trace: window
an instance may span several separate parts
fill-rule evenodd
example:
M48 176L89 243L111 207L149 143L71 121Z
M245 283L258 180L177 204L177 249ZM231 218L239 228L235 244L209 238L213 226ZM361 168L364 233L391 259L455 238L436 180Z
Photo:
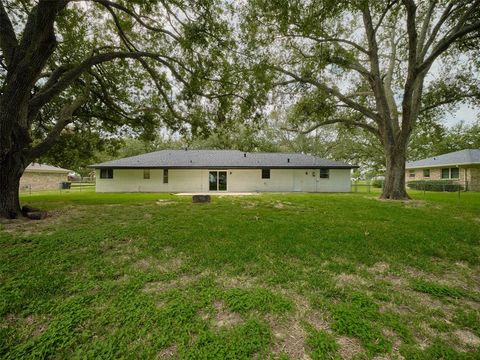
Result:
M430 176L430 169L424 169L423 172L423 177L425 178L429 178Z
M270 169L262 169L262 179L270 179Z
M443 168L441 171L441 178L444 179L448 179L450 178L449 174L449 170L451 170L447 168Z
M328 179L329 177L329 169L320 169L320 178Z
M104 169L100 169L100 178L103 179L112 179L113 177L113 169L110 169L106 168Z
M409 173L409 177L411 178L415 178L415 170L410 170Z
M164 184L168 184L168 169L164 169L163 172L163 182Z
M143 174L143 178L146 179L150 179L150 169L144 169Z
M458 179L459 177L459 168L451 168L450 171L450 178L453 179Z

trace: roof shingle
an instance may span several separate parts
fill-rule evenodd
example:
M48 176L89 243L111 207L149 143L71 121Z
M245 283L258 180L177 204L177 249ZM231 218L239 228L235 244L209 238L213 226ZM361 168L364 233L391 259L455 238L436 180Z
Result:
M243 152L236 150L164 150L92 165L93 168L264 168L262 167L274 168L356 168L356 166L341 162L319 158L314 156L304 154L292 153L257 153Z
M406 162L406 169L410 169L424 167L432 167L452 165L459 165L480 164L480 149L467 149L458 151L437 156L433 157L410 162Z

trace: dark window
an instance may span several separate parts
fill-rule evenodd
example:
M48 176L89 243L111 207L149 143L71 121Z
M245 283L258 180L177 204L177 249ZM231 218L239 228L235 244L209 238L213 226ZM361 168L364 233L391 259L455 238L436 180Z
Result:
M108 169L104 168L106 169L100 169L100 178L103 179L112 179L113 177L113 169Z
M423 177L427 178L430 177L430 169L424 169L423 172Z
M447 168L443 168L441 171L441 178L444 179L449 179L450 177L449 170L451 170Z
M458 179L459 177L459 168L451 168L450 171L450 177L453 179Z
M164 184L168 184L168 169L164 169L163 172L163 182Z
M150 179L150 169L144 169L143 174L143 178L146 179Z
M270 179L270 169L262 169L262 179Z
M415 176L415 170L410 170L409 172L409 176L410 178L414 178Z
M329 169L320 169L320 178L328 179L329 177Z

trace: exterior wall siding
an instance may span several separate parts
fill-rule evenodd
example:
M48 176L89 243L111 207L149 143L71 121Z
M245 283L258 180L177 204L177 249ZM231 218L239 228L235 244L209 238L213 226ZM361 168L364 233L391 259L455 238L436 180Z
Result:
M218 169L227 172L227 192L290 192L294 191L303 192L351 192L351 186L350 169L330 169L330 175L328 179L319 178L319 169L270 169L270 179L261 179L261 169ZM113 169L113 179L100 179L100 169L96 169L96 192L210 192L208 179L209 171L217 171L213 169L169 169L168 184L163 184L163 169L150 169L150 179L143 179L143 169ZM222 191L211 191L215 193Z
M62 182L67 181L67 173L58 173L36 172L25 172L20 179L20 191L27 191L31 189L32 191L43 190L50 190L59 189L59 184Z
M406 182L422 180L423 181L442 180L446 180L454 182L459 184L465 187L466 186L468 190L473 191L480 191L480 167L465 167L459 166L459 179L441 179L441 172L442 168L448 168L446 167L430 168L430 177L424 177L423 172L424 168L421 168L406 170ZM410 177L410 170L415 170L415 177ZM448 166L449 169L453 166Z

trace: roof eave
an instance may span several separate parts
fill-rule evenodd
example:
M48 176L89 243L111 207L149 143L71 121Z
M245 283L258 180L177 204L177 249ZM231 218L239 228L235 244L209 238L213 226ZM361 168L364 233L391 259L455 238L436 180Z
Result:
M414 169L429 168L448 167L454 167L472 165L480 165L480 163L478 162L468 162L466 163L449 163L435 164L416 166L412 166L406 165L406 169Z
M141 165L135 166L122 166L108 165L96 164L88 166L89 168L100 169L104 168L123 169L161 169L165 168L172 169L262 169L266 168L273 169L324 169L326 168L331 169L349 169L360 168L356 165L335 165L329 166L325 165L305 166L145 166Z

